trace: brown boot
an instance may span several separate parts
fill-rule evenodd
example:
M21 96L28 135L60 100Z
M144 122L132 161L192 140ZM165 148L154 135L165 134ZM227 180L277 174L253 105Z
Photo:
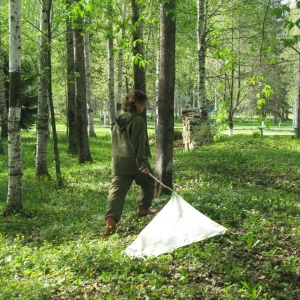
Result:
M114 233L116 228L116 223L114 218L112 217L107 217L106 220L106 231L105 235L110 235Z
M138 208L138 214L140 217L149 215L154 214L158 213L157 212L157 209L146 209L141 205L139 205Z

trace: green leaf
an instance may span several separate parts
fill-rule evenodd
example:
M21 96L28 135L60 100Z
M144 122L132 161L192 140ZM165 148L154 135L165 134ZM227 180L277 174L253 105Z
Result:
M285 47L288 47L293 46L297 44L299 40L299 35L296 35L291 38L289 39L282 39L282 41Z
M270 65L277 65L278 61L277 62L277 58L273 57L275 58L271 58L269 62Z
M283 5L282 8L283 12L290 12L291 10L289 6L287 5Z
M262 98L258 100L257 103L257 109L258 107L259 111L266 102L266 100Z
M145 61L141 60L140 62L139 60L139 67L144 68L146 67L146 65Z
M133 59L133 63L137 65L139 62L139 60L137 56L134 56Z
M142 44L143 42L143 40L141 39L136 39L135 42L134 40L132 44L134 48L138 45L136 44Z
M271 10L271 15L275 16L278 20L279 19L282 17L283 12L281 8L275 8Z
M266 98L267 97L268 99L273 92L273 91L270 85L264 84L263 87L262 91Z
M291 21L286 21L284 27L285 25L285 29L286 27L289 31L290 30L296 25Z

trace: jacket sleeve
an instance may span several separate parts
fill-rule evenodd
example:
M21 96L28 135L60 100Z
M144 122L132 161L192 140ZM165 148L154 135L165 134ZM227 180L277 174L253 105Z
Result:
M140 170L148 166L148 156L146 153L146 142L147 144L146 126L144 120L141 116L137 116L133 118L132 123L130 136L134 154L138 169Z

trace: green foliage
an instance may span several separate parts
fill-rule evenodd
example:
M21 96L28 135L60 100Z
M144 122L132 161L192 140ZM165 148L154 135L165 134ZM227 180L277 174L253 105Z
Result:
M273 8L270 13L278 19L282 18L285 13L289 13L291 10L289 6L287 5L281 5L283 6Z
M278 7L272 9L271 12L277 19L284 19L284 27L289 31L290 35L290 36L286 38L282 38L283 45L286 47L293 47L297 45L299 41L299 35L295 34L292 34L292 31L295 27L296 26L299 30L300 26L300 20L299 18L295 20L291 19L288 17L292 12L291 8L287 5L285 4ZM300 9L300 1L296 1L296 9Z
M55 168L53 160L51 140L49 146L49 167L53 180L45 178L39 181L35 179L35 133L23 133L24 183L24 211L20 214L0 219L0 299L9 299L196 299L289 299L297 299L299 294L300 258L299 252L300 246L299 166L300 148L298 140L287 137L268 137L236 136L230 139L224 136L216 143L210 144L186 153L175 149L173 170L174 188L185 200L210 218L229 229L225 236L219 236L178 249L172 253L163 255L157 258L144 260L129 258L122 252L135 238L138 233L151 221L152 217L138 218L136 211L136 200L139 196L139 189L134 185L129 192L124 209L124 213L115 235L107 238L102 235L105 225L104 218L107 194L110 183L110 132L101 131L96 138L90 140L94 163L79 165L76 158L67 154L67 139L63 133L59 134L61 165L65 187L58 189L55 182ZM4 209L7 190L7 156L2 156L0 162L0 210ZM154 206L162 207L168 199L155 199ZM152 153L155 159L155 149L153 145Z
M201 145L206 144L213 141L213 135L212 130L209 124L207 123L202 123L200 127L195 126L194 130L193 128L192 138L195 142Z
M35 124L37 111L38 94L37 87L37 76L34 64L30 61L26 59L22 59L21 80L21 120L20 124L21 128L27 130L31 128ZM4 63L5 85L5 93L7 104L9 100L9 69L8 54L5 53L4 58Z

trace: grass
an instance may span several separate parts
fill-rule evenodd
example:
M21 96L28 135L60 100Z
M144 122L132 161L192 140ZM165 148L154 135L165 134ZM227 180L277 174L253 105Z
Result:
M300 142L290 137L280 137L249 135L239 135L230 139L222 135L220 141L185 153L175 148L173 171L174 190L201 212L227 228L228 232L222 236L217 236L176 250L172 253L145 260L129 259L123 251L153 218L137 218L136 201L140 190L134 185L129 192L117 234L108 238L103 237L106 199L110 181L110 135L105 132L99 132L97 137L90 140L93 163L78 165L77 158L67 154L67 139L63 133L59 133L59 146L64 187L58 190L54 179L35 180L35 133L23 133L24 189L24 211L17 215L0 218L0 299L52 300L65 299L238 299L298 300L300 293L300 167ZM0 156L0 210L4 211L7 191L7 156ZM49 165L51 177L55 179L55 169L50 142L49 147ZM169 197L163 197L154 201L155 206L163 206ZM154 164L155 151L154 144L152 150Z

